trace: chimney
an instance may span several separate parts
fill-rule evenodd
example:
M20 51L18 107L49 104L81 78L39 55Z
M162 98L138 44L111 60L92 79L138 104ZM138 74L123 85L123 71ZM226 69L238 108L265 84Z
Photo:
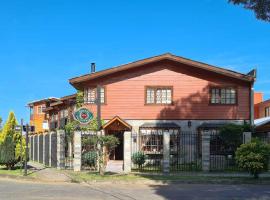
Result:
M95 73L95 69L96 71L95 67L96 69L95 63L91 63L91 73Z

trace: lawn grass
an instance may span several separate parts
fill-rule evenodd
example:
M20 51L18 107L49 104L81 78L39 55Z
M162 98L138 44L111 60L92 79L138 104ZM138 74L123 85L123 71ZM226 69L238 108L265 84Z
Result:
M270 177L263 177L258 179L254 179L253 177L221 176L216 176L194 175L196 174L186 175L177 174L171 175L152 175L146 174L148 175L140 174L117 174L107 173L103 176L101 176L97 173L91 172L74 172L68 171L67 173L71 178L73 182L103 182L109 181L132 182L140 182L155 181L167 183L187 183L210 184L270 184Z
M19 164L18 166L17 164L14 168L15 169L9 170L5 167L6 166L0 165L0 176L3 175L10 175L16 177L16 176L19 177L23 177L24 175L24 169L23 167L21 171ZM31 177L36 177L36 173L31 173L31 171L32 170L28 169L28 175L26 176Z
M22 176L23 174L23 169L21 172L20 167L16 166L13 168L15 169L9 170L4 166L0 165L0 175L9 175Z

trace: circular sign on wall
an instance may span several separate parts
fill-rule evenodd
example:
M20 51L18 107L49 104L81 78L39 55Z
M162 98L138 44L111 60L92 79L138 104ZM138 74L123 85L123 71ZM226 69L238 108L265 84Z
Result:
M88 110L89 109L84 108L80 108L74 112L74 118L82 124L88 124L93 118L93 113Z

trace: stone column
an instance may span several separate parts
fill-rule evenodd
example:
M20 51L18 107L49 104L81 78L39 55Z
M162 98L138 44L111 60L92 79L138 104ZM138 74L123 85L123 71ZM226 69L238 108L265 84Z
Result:
M205 172L209 172L210 170L210 131L208 130L206 130L202 132L202 170Z
M131 132L129 131L125 131L124 134L124 172L126 173L130 173L131 171Z
M51 156L51 141L52 143L51 137L53 132L49 132L49 147L48 152L49 150L48 154L49 152L49 167L52 167L51 160L52 159Z
M47 164L45 163L46 151L45 153L46 148L45 143L46 145L45 139L46 141L46 133L44 133L43 136L43 165Z
M39 135L36 135L37 139L37 162L39 162L39 156L40 158L39 153L40 142L39 139Z
M163 134L163 173L169 173L170 171L170 135L169 131L165 131Z
M77 172L81 171L81 156L82 152L80 151L82 151L81 136L81 132L79 131L75 131L74 136L74 154L73 167L75 172Z
M246 144L251 142L252 134L251 132L243 132L243 144Z
M57 130L57 169L65 169L65 134L64 130Z

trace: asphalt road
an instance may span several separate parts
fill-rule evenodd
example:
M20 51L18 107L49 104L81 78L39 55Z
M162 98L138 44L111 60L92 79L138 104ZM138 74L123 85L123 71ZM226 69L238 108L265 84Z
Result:
M48 184L32 182L26 182L10 180L0 180L0 200L42 200L46 199L51 200L74 200L72 199L81 200L103 199L110 200L132 200L136 199L149 200L158 200L162 199L173 200L215 200L219 199L223 200L238 200L242 199L251 200L270 200L270 185L220 185L206 184L202 185L198 184L189 184L157 185L129 184L94 184L90 185L68 184Z

